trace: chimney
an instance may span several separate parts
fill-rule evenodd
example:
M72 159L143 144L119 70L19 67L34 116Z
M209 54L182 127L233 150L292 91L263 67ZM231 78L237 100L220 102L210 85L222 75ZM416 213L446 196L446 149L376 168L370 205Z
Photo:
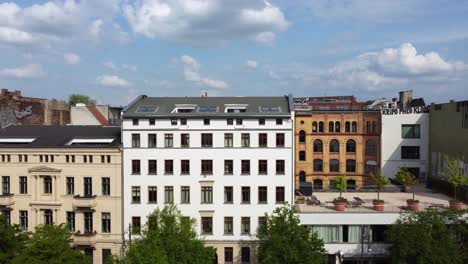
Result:
M404 108L408 107L410 102L412 101L413 91L411 90L406 90L408 91L403 91L399 92L399 108Z
M14 96L21 97L21 91L19 90L15 90L13 93Z
M451 98L450 103L455 103L455 101L456 100L452 99Z
M1 90L0 96L4 96L8 94L8 90L9 89L3 88Z

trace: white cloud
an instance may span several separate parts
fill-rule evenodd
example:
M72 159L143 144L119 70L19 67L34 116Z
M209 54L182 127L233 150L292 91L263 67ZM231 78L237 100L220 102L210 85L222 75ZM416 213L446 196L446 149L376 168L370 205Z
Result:
M114 71L121 70L126 71L137 72L138 70L138 66L135 65L125 64L118 65L110 61L106 62L104 62L103 65L104 66Z
M101 75L96 78L96 81L99 85L113 87L122 87L129 86L132 84L131 83L124 79L118 76L114 75Z
M97 19L93 21L89 27L90 34L94 36L95 37L99 37L101 33L102 29L103 21L102 19Z
M124 70L135 72L138 71L138 67L135 65L122 64L121 67Z
M44 70L43 70L41 65L37 64L30 64L22 67L12 68L8 68L0 69L0 76L3 76L17 78L36 78L44 76L45 74Z
M66 53L65 55L64 53L64 58L66 63L69 64L77 64L81 61L80 56L74 53Z
M255 69L258 67L258 62L254 60L247 60L246 65L246 66L250 68Z
M123 8L125 16L134 32L141 34L149 38L157 38L170 41L188 43L196 45L219 45L231 40L250 40L268 44L274 41L277 34L287 29L289 24L280 8L266 1L256 0L241 0L233 1L211 0L143 0L132 4L124 4Z
M226 82L219 80L212 79L205 77L200 76L199 71L201 67L201 65L193 58L187 55L184 55L180 57L180 59L184 68L184 76L187 81L195 82L195 83L212 88L220 89L224 89L228 87L228 85Z
M0 26L0 42L2 42L12 44L28 44L33 42L34 40L31 34L27 32L21 31L14 28Z
M112 70L116 70L118 69L117 65L116 65L112 62L104 62L103 65L104 66Z

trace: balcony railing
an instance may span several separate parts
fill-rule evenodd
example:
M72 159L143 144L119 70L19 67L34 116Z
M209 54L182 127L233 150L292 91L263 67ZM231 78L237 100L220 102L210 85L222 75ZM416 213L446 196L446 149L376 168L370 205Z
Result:
M14 195L10 193L11 194L4 194L0 195L0 206L4 206L7 207L13 205L15 203L14 199Z
M84 208L94 208L96 205L97 204L96 199L97 196L96 195L90 196L83 196L75 195L72 204L75 209Z

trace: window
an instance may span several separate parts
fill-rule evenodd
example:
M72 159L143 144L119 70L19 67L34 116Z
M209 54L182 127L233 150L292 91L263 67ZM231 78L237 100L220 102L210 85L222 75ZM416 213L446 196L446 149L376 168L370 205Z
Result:
M329 151L332 153L338 153L340 152L340 148L338 140L334 139L330 141Z
M19 159L19 162L23 162L27 163L28 161L28 155L18 155Z
M276 160L276 174L280 175L284 175L285 173L285 161L283 160Z
M306 152L304 151L299 151L299 160L301 161L305 161L306 159Z
M138 204L139 202L140 204L141 199L140 186L132 186L132 203Z
M276 121L276 125L282 125L283 123L283 119L279 118L277 118Z
M351 139L346 142L346 152L349 153L355 153L356 151L356 141L355 141Z
M267 203L267 187L265 186L259 186L258 189L258 203Z
M181 174L186 175L190 174L190 160L181 160Z
M43 180L44 186L44 193L47 194L51 194L52 192L52 177L50 176L45 176Z
M231 118L227 119L227 125L233 125L233 120L234 119Z
M135 148L139 148L140 146L140 134L132 134L132 147Z
M372 172L373 174L377 173L377 162L373 160L367 160L365 166L365 171L366 175L370 175Z
M340 122L335 122L335 132L338 133L341 131L341 126Z
M213 145L213 141L212 134L204 133L202 133L201 136L202 147L212 147Z
M372 122L368 121L366 123L366 132L368 133L372 133L372 130L371 123Z
M3 195L10 194L10 176L2 176L2 193Z
M303 130L302 129L299 133L299 143L306 143L306 132Z
M377 152L377 145L375 141L373 140L369 140L366 142L365 149L365 153L368 155L375 155Z
M212 217L201 217L201 233L204 234L211 235L212 233Z
M148 134L148 148L156 148L157 146L157 138L156 134Z
M319 132L324 132L324 122L320 121L319 124Z
M213 202L213 187L209 186L202 186L201 189L201 203L206 204L212 204Z
M306 181L306 173L304 171L300 171L299 176L299 182L301 183L305 183Z
M420 138L420 125L402 125L402 138Z
M22 210L20 210L19 213L19 223L20 229L24 231L28 230L28 211Z
M257 121L259 121L259 125L265 125L265 119L263 118L261 118Z
M356 172L356 161L351 159L347 159L349 160L346 160L346 172Z
M357 133L357 122L353 121L351 127L352 125L351 130L352 133Z
M165 148L172 148L173 146L173 134L165 134Z
M22 194L27 194L28 192L27 176L20 176L19 179L19 193Z
M241 163L241 174L246 175L250 174L250 160L242 160Z
M210 119L205 118L203 121L204 123L204 125L210 125Z
M339 160L335 159L331 159L333 160L330 160L329 169L330 172L339 172Z
M186 124L187 126L187 119L183 118L181 119L180 120L180 124L185 126Z
M268 138L266 133L260 133L259 136L259 147L267 147L268 143Z
M48 225L52 225L53 223L53 213L51 209L45 209L44 212L44 224Z
M157 203L157 187L155 186L148 186L148 203Z
M233 160L224 160L224 174L227 175L232 175L233 173Z
M320 179L317 179L313 180L313 189L316 190L322 190L323 188L323 181Z
M66 161L66 163L71 163L69 162L74 163L75 163L75 155L65 155Z
M167 204L172 203L174 202L173 195L173 187L171 186L165 186L165 201L163 201Z
M140 234L141 230L141 218L138 216L133 216L132 219L131 233L134 234Z
M243 235L250 234L250 217L241 217L241 234Z
M312 124L312 132L314 132L314 133L318 131L318 125L316 121L315 120Z
M356 181L352 179L350 179L346 181L347 185L347 190L356 190Z
M109 196L110 194L110 187L111 189L110 182L110 178L108 177L103 177L102 180L102 195L105 196Z
M148 174L152 175L156 175L157 173L157 160L148 160Z
M91 197L92 195L92 178L90 177L84 177L84 196L87 197Z
M212 175L213 173L213 161L211 160L202 160L201 163L201 173L204 175Z
M345 132L347 133L351 132L351 123L348 121L346 121L345 124Z
M266 227L267 223L267 218L263 216L259 216L261 217L258 217L258 229L262 229L262 228Z
M225 186L224 189L224 203L228 204L232 204L233 202L233 187L231 186Z
M285 201L285 187L276 187L276 203L284 203Z
M418 146L402 146L401 149L401 158L404 159L419 159L420 157L420 147Z
M173 173L173 160L165 160L164 169L164 173L168 175L172 175Z
M233 217L224 217L224 234L227 235L232 235L233 233Z
M316 153L322 153L323 151L323 141L319 139L315 139L317 140L314 140L313 145L313 151Z
M188 148L190 145L190 138L188 133L182 133L181 136L181 147L186 148Z
M190 202L190 186L181 186L181 203L184 204L189 204Z
M74 177L66 177L66 194L69 195L73 195L74 193Z
M140 174L141 170L140 164L140 160L132 160L132 174Z
M267 163L268 164L267 160L259 160L258 164L258 168L259 170L258 174L262 175L266 175L268 172L268 167Z
M334 124L331 120L329 123L329 127L328 131L331 133L334 132Z
M314 159L313 164L313 171L316 172L322 172L323 170L323 161L320 159Z
M149 118L149 125L153 126L154 124L155 126L155 118Z
M276 147L284 147L285 145L285 134L283 133L276 133Z
M372 133L377 133L377 123L378 122L374 121L372 123Z
M245 186L241 188L241 203L250 203L250 187L245 187Z
M246 264L251 262L250 259L250 247L242 247L241 250L241 264Z
M111 263L112 261L112 256L111 249L109 249L103 248L101 252L102 258L102 264Z
M225 247L224 250L224 263L227 264L232 264L233 262L233 248L231 247Z
M177 126L178 122L178 120L176 119L171 119L171 125L173 126Z
M242 133L241 136L241 147L248 147L246 148L250 147L250 134L246 133Z
M111 214L108 212L103 212L101 215L101 220L102 226L101 224L102 233L110 233L111 231Z
M224 136L224 146L227 147L233 147L233 134L231 133L225 133Z
M0 216L1 214L5 219L5 221L7 225L11 225L11 211L8 209L4 209L0 211L1 212Z
M237 120L236 118L236 125L242 125L243 124L243 120L238 118Z

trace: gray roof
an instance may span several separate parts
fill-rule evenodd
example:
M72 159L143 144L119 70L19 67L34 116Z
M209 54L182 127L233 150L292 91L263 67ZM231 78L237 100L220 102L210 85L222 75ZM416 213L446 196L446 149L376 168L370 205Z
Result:
M289 116L291 112L288 96L262 97L148 97L143 95L138 98L123 110L123 118L144 117L240 117L259 116L272 117ZM225 112L226 108L232 105L245 105L245 112L229 113ZM195 109L189 113L172 113L177 106L184 106L192 105ZM141 112L146 107L151 107L150 111ZM274 108L274 111L268 111L268 108ZM207 111L208 107L211 111Z
M121 127L87 126L56 126L34 125L14 125L1 129L0 130L0 148L116 148L121 146ZM66 145L73 139L111 139L109 138L115 139L109 144L94 143L90 144L80 144ZM36 138L32 143L7 143L1 142L1 139L8 139L15 139Z

